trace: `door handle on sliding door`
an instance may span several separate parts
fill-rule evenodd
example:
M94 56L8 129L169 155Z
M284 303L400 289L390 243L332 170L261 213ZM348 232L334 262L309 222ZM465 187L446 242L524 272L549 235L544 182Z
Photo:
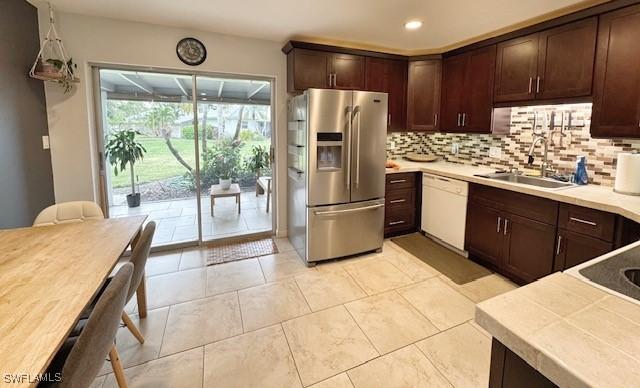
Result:
M314 214L318 216L338 215L339 214L351 213L364 211L378 209L378 208L382 208L386 205L382 204L376 204L378 205L374 205L357 208L341 210L331 211L315 211Z

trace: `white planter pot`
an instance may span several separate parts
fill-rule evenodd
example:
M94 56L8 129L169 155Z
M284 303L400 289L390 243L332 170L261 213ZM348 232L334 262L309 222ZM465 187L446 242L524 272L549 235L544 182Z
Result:
M227 190L230 189L231 183L232 183L231 179L220 179L219 181L220 185L223 190Z

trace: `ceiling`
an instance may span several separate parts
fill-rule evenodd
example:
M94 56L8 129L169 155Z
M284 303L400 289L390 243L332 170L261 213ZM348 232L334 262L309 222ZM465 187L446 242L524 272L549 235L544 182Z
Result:
M503 32L605 1L599 0L349 0L246 0L242 1L200 0L51 0L55 8L60 11L207 31L257 38L281 42L294 38L315 42L340 44L344 46L375 49L404 54L426 53L459 46L470 41ZM415 31L406 31L402 25L409 19L418 19L424 22L423 28Z

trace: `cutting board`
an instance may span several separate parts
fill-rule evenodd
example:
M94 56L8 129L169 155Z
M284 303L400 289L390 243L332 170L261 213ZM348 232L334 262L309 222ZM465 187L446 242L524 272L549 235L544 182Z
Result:
M410 154L404 155L405 159L416 162L433 162L437 160L438 156L430 154L429 154L408 153Z

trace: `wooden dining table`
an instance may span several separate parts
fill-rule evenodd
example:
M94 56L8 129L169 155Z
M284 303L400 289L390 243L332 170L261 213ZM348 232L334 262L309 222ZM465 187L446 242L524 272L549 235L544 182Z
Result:
M147 216L135 216L47 226L0 230L0 386L20 387L35 386L37 376L45 372L53 357L69 335L83 311L92 301L129 245L135 244ZM139 313L141 317L146 316L146 294L144 279L137 291Z

